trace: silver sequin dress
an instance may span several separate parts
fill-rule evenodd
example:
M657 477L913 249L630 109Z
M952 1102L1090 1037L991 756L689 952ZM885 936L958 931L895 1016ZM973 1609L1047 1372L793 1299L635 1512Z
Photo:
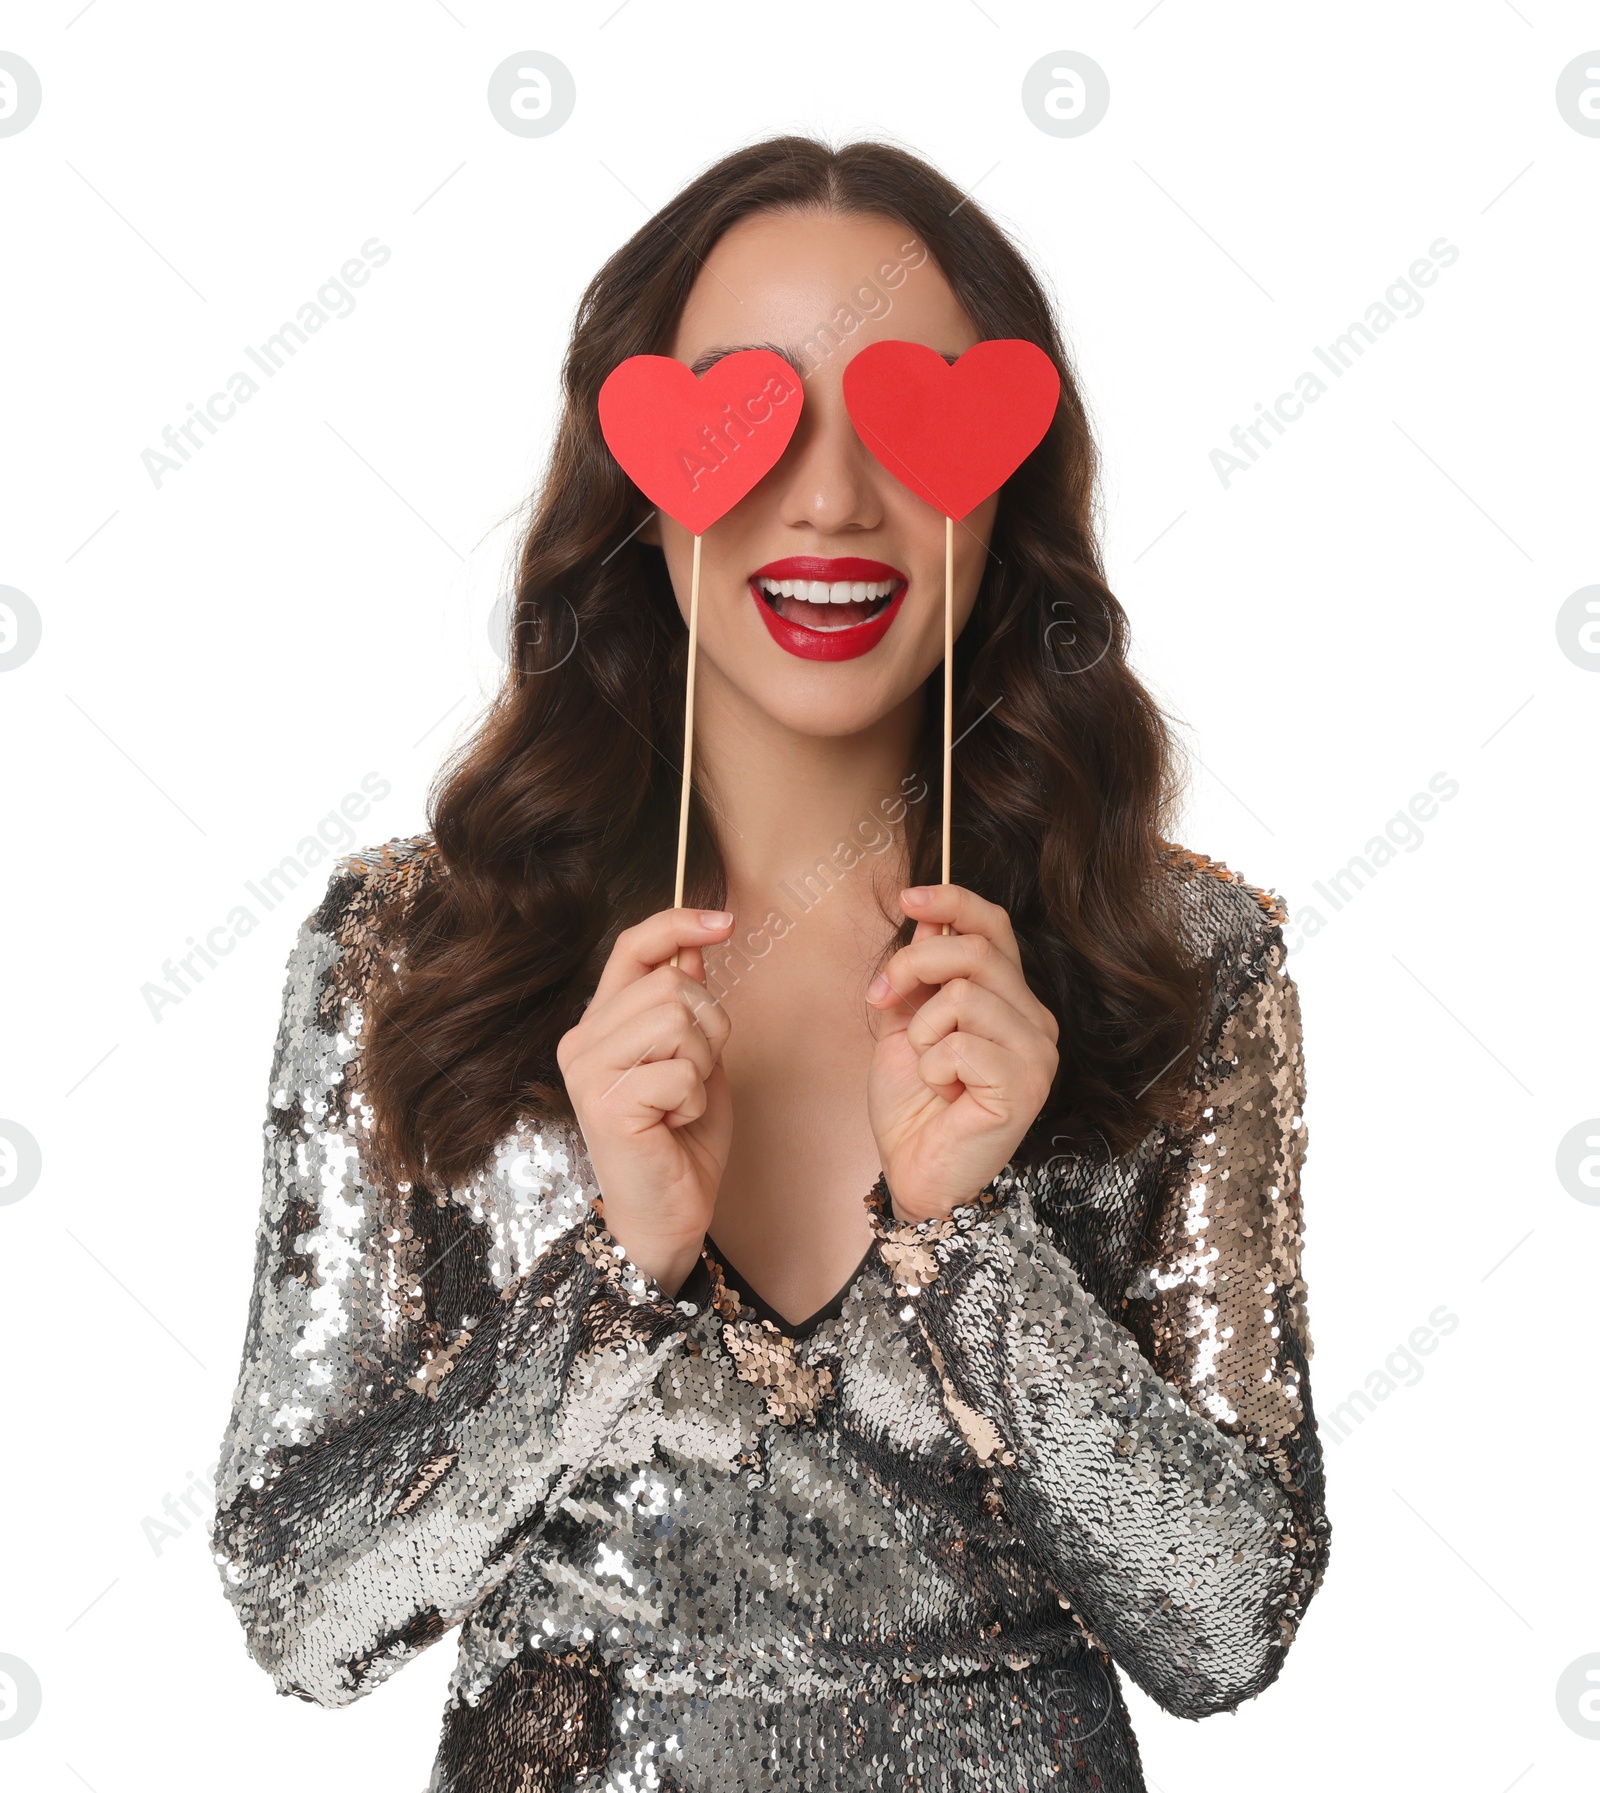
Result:
M396 914L439 859L426 833L342 860L294 946L270 1076L263 1193L242 1362L221 1453L213 1553L251 1654L280 1692L333 1708L355 1701L459 1624L459 1652L428 1793L747 1793L766 1788L982 1793L1145 1788L1117 1671L1174 1714L1195 1718L1233 1708L1272 1683L1324 1572L1330 1536L1310 1391L1299 1178L1305 1143L1299 1015L1274 899L1202 855L1169 849L1187 944L1218 969L1207 1038L1183 1121L1119 1158L1009 1165L974 1202L937 1221L897 1224L878 1190L867 1197L875 1239L847 1289L802 1327L775 1325L709 1248L675 1300L640 1273L605 1227L593 1173L574 1127L525 1118L475 1181L437 1197L369 1176L360 1060L364 993Z

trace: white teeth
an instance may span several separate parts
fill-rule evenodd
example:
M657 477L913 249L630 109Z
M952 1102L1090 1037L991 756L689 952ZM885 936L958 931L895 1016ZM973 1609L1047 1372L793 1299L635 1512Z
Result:
M795 580L776 580L761 578L759 584L769 595L790 597L816 604L840 604L873 600L889 596L896 588L898 582L892 579L872 582L852 581L830 582Z

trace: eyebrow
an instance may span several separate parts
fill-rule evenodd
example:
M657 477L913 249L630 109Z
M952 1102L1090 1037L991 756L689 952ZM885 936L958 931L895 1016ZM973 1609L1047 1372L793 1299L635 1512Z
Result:
M691 371L698 377L719 361L731 355L755 349L764 349L780 355L803 378L806 371L800 362L797 352L772 342L752 343L711 348L690 364Z
M711 348L690 364L691 372L700 377L724 357L754 349L765 349L777 354L785 360L803 380L813 369L802 365L799 351L769 342L741 344ZM959 358L959 352L936 351L951 365Z

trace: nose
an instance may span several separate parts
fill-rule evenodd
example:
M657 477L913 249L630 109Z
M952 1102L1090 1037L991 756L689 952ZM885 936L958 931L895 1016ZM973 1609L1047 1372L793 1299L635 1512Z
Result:
M823 535L878 527L883 517L874 461L857 434L845 406L841 382L836 376L828 386L813 377L808 383L803 411L794 436L771 477L779 484L780 517L785 524L813 528Z

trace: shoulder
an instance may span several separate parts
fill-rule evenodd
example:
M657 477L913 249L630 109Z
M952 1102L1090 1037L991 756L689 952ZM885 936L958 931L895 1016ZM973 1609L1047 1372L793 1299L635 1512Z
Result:
M1287 905L1275 891L1253 883L1218 860L1175 843L1162 842L1161 861L1180 943L1195 963L1212 967L1214 996L1230 1009L1246 985L1282 970L1285 952L1281 926L1287 917Z
M440 869L439 851L430 832L394 838L381 844L366 847L341 857L331 869L322 901L308 919L308 926L344 944L358 930L397 919L424 883Z
M1252 883L1220 861L1176 843L1163 841L1160 846L1161 865L1188 931L1197 944L1242 931L1251 932L1280 927L1287 917L1287 906L1276 892Z
M325 1025L335 1025L344 1002L360 999L385 953L392 953L402 940L405 919L418 892L444 869L432 833L425 832L369 846L341 857L330 870L322 900L303 922L296 953L313 959L319 974L318 1008Z

